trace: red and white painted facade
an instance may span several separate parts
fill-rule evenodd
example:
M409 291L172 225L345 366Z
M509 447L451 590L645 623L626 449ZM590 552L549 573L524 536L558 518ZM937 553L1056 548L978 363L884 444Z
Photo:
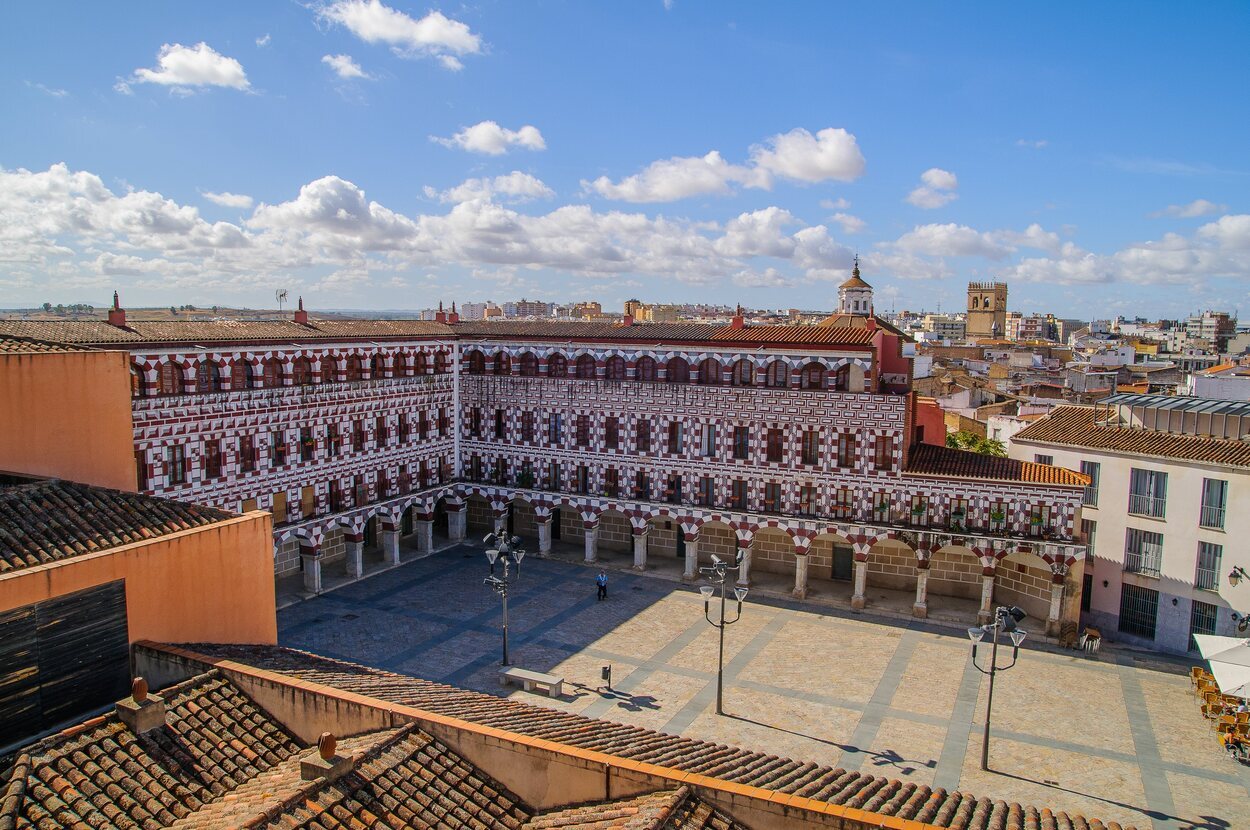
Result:
M472 503L499 527L516 508L525 512L541 552L551 549L553 511L576 514L588 561L599 557L601 523L619 528L638 568L647 568L648 534L659 525L680 536L689 577L700 563L700 543L720 534L744 553L743 582L756 570L793 572L795 594L807 594L810 562L819 564L829 546L850 550L855 564L848 585L854 607L863 607L869 585L916 588L915 614L925 616L929 591L979 599L983 615L995 600L1017 600L996 578L1009 556L1022 585L1018 599L1046 617L1053 632L1069 617L1085 549L1074 536L1082 494L1080 485L909 472L909 453L921 436L922 406L909 392L897 337L881 330L778 327L560 324L504 325L378 321L215 323L164 342L170 325L125 324L124 314L114 322L127 336L65 331L61 339L129 350L133 360L135 450L143 492L234 509L275 510L275 570L279 575L303 569L309 590L319 590L322 568L343 558L348 574L360 576L365 542L378 544L386 561L398 562L401 535L413 534L417 549L430 550L436 520L454 540L481 521ZM765 536L792 548L777 556L754 553ZM958 559L948 577L929 580L930 563Z

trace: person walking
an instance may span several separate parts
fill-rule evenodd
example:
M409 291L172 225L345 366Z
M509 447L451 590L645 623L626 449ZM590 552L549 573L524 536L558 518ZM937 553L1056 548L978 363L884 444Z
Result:
M597 588L597 600L601 601L607 599L607 584L608 580L606 572L604 570L600 570L595 580Z

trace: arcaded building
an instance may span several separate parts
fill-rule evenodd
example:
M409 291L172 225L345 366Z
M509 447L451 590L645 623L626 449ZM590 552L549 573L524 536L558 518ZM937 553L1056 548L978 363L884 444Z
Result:
M1084 546L1077 532L1084 476L1055 466L977 456L945 448L941 412L910 391L911 373L900 335L868 315L851 325L772 326L665 323L459 322L453 313L433 322L313 319L301 308L291 320L128 321L119 306L105 323L0 321L0 333L129 352L135 463L140 491L236 510L265 509L275 514L275 573L304 572L306 587L319 591L325 567L359 576L367 556L398 563L401 546L429 551L435 539L508 526L546 553L556 541L581 545L589 562L609 557L641 569L668 560L690 577L715 554L743 553L742 581L779 573L798 597L817 585L863 608L873 587L914 592L913 612L925 617L932 597L972 599L985 617L995 601L1020 604L1053 633L1077 614Z

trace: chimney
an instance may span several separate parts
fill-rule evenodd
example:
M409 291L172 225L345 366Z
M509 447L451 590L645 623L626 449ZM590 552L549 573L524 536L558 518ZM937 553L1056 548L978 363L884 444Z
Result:
M450 313L447 320L448 323L459 323L459 316L456 310L456 304L453 300Z
M741 329L745 328L745 323L743 314L743 310L740 304L737 305L735 315L732 319L730 325L732 329Z
M302 296L300 296L298 300L298 307L294 314L294 322L303 325L308 325L308 315L303 306Z
M132 680L131 696L116 703L116 715L134 734L139 735L164 727L166 723L166 710L164 700L158 696L148 694L148 683L141 677L137 677Z
M634 323L634 316L627 314L623 316L622 325L625 326L632 326Z
M115 291L113 295L113 305L108 314L108 324L121 328L126 328L126 315L125 310L120 307L118 293Z
M335 780L350 772L353 766L351 758L337 755L337 740L331 732L323 732L318 740L317 747L314 751L301 759L300 765L301 779L307 781L324 779L328 782Z
M443 308L443 304L440 300L438 310L435 316L435 321L441 323L447 323L447 316Z

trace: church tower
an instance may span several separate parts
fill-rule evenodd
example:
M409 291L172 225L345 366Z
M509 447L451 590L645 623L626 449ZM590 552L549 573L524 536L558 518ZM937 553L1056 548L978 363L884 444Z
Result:
M851 277L839 286L839 300L838 313L843 314L862 316L873 316L873 288L861 278L858 259L856 254Z
M993 282L985 283L968 283L967 298L966 335L967 339L998 339L1006 336L1007 296L1008 288L1006 283Z

